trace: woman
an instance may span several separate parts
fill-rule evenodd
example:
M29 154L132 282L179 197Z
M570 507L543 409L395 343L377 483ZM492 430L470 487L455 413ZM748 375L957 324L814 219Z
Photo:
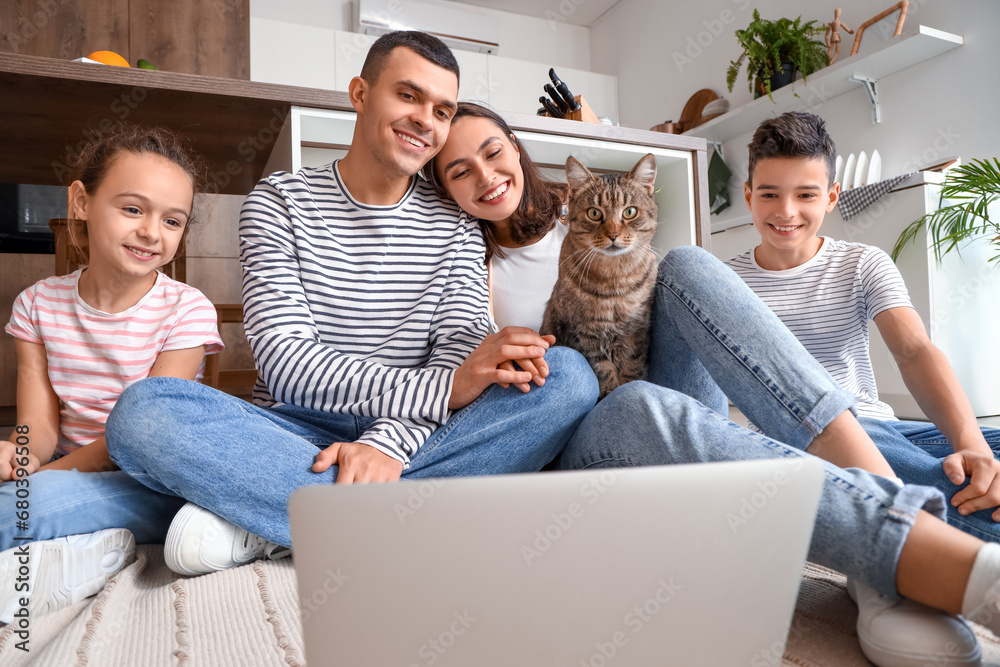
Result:
M699 247L672 250L661 265L657 287L648 383L630 383L613 392L592 411L559 459L560 468L583 468L801 456L803 450L827 460L827 475L808 558L850 575L849 589L859 602L859 635L866 653L878 664L923 664L929 654L946 654L945 644L952 643L948 664L976 664L980 652L970 629L952 614L964 613L1000 632L1000 546L985 543L943 523L944 498L939 490L900 484L852 413L853 397L839 387L735 274ZM565 232L557 220L566 186L545 182L510 128L496 113L477 105L460 103L446 144L424 172L441 194L455 200L464 211L480 219L487 242L495 321L500 326L538 327L557 274L559 247ZM763 438L724 419L726 394L769 438ZM893 602L902 596L948 612L928 615L908 602Z

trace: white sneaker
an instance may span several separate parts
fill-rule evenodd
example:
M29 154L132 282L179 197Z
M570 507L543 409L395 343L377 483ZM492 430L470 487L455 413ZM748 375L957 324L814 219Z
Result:
M894 601L880 595L870 587L848 577L847 589L850 596L857 603L859 610L857 629L860 645L867 658L880 667L923 667L930 664L943 667L977 666L981 665L981 650L973 631L961 616L952 615L908 599Z
M290 555L290 549L268 541L247 531L188 501L178 512L170 524L165 543L164 556L167 566L177 574L198 575L231 568L260 558L277 559Z
M27 611L30 617L37 617L76 603L101 591L109 578L135 560L135 539L128 529L106 529L92 533L75 535L49 540L31 542L3 551L0 555L0 622L9 624L24 614L21 604L22 597L28 600Z

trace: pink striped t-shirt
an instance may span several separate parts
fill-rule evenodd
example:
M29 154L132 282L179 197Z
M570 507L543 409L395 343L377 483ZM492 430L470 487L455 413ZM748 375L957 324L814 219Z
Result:
M60 401L60 434L58 451L65 453L87 444L104 434L107 417L122 391L137 380L146 378L160 352L205 346L207 354L218 353L223 347L218 331L216 309L199 290L159 273L153 287L132 307L120 313L107 313L91 307L79 296L78 281L83 268L68 275L41 280L22 292L15 301L11 318L4 330L19 339L45 345L50 383Z

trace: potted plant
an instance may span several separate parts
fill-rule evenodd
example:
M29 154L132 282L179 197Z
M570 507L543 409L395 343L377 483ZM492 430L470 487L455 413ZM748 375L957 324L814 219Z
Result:
M982 160L974 159L968 164L957 167L948 172L941 190L941 201L950 200L956 202L926 215L910 224L901 234L891 253L893 260L898 259L906 244L913 240L921 228L928 227L937 259L959 246L959 242L988 234L994 235L991 241L997 247L998 253L991 261L1000 260L1000 223L989 218L989 207L1000 198L1000 159L995 157Z
M746 61L749 86L752 91L754 78L758 76L758 88L754 98L766 93L773 102L772 90L792 82L795 71L801 71L804 78L828 64L827 48L824 42L813 38L825 33L825 26L816 26L814 20L802 23L800 15L795 21L785 18L774 21L761 19L758 10L754 9L752 21L746 29L734 31L743 51L737 60L731 62L727 72L727 85L731 93L742 64Z

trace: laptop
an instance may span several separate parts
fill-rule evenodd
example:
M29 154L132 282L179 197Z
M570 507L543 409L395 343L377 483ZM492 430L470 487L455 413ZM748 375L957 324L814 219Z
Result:
M393 484L308 486L295 491L288 503L308 665L395 667L649 667L653 665L780 665L823 481L823 466L818 460L792 459L460 478L409 480Z

